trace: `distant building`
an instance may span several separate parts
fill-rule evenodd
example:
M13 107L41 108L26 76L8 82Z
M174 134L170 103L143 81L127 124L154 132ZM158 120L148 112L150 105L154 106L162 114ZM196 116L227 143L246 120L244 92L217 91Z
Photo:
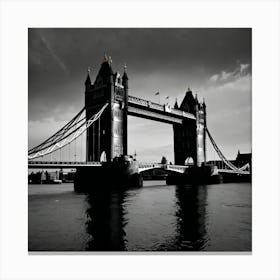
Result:
M251 168L252 153L240 153L239 149L238 152L235 162L235 166L238 167L242 167L247 164L249 163L249 164Z
M235 160L229 160L229 162L230 162L237 167L240 168L247 164L251 167L251 162L252 154L250 153L240 153L239 149ZM213 165L218 167L218 169L228 169L227 165L221 160L212 160L207 162L208 164Z
M158 169L149 169L151 170L146 170L142 172L143 179L146 180L165 180L168 175L168 172L166 170Z
M221 160L211 160L206 163L213 166L217 166L218 169L229 169L227 165ZM229 160L229 162L232 162L230 163L235 164L235 160Z

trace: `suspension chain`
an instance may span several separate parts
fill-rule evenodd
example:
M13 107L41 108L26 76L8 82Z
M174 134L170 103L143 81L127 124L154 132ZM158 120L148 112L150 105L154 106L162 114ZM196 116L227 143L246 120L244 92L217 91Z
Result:
M80 118L81 114L80 113L79 118L75 117L77 122L70 121L68 124L67 129L64 129L66 127L65 125L63 129L63 133L61 129L56 133L41 144L29 150L28 155L28 159L33 159L44 156L44 155L52 153L59 149L63 148L64 146L68 145L78 137L84 133L96 120L98 120L105 109L109 105L106 103L100 110L100 111L93 115L90 119L86 120L76 128L76 124L81 122ZM70 130L74 127L74 130Z
M206 127L206 131L213 146L218 155L223 162L231 169L236 171L239 170L238 168L229 161L226 158L218 147L211 135L208 129Z

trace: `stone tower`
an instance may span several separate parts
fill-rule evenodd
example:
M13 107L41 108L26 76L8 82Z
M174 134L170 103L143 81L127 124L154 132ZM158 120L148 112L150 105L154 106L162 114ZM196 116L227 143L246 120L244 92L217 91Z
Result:
M89 72L85 82L85 99L86 119L88 120L92 115L96 113L107 103L108 105L99 119L87 130L86 153L86 157L87 161L111 161L114 157L127 154L127 115L128 93L128 78L125 66L123 77L117 72L113 72L111 58L105 55L99 71L93 84L90 78Z
M187 162L192 163L196 166L202 166L206 161L206 107L205 103L199 103L196 96L194 99L191 89L188 89L182 102L179 107L176 100L174 108L193 114L196 118L196 121L189 119L184 120L182 124L173 124L174 138L174 142L175 164L179 165L183 165Z

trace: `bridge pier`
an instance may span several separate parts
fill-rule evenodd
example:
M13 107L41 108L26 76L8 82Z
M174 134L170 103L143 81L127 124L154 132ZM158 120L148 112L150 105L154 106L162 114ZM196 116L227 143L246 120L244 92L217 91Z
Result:
M195 167L190 167L186 169L184 173L173 173L167 176L166 183L169 185L174 184L178 185L193 184L208 184L215 181L218 178L213 174L213 170L214 171L212 166L205 166L197 167L193 166Z
M93 167L89 166L77 168L74 183L74 190L78 192L89 192L93 191L97 189L101 190L104 188L105 190L117 188L118 189L125 189L129 187L143 187L143 179L142 175L139 171L139 166L138 162L127 156L123 156L121 157L117 157L111 162L107 162L98 167Z
M233 173L219 172L220 183L225 183L242 182L250 182L252 181L251 174L245 174Z

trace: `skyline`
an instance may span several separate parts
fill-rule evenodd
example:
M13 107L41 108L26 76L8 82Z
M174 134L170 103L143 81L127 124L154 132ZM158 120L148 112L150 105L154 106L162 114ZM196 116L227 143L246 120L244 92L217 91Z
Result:
M89 65L93 70L90 75L93 82L97 74L105 52L113 58L112 69L123 74L123 64L127 63L127 72L129 79L129 94L135 96L157 102L159 97L154 94L160 91L161 103L169 96L169 104L173 106L176 98L181 102L188 87L198 96L199 100L205 99L207 107L207 122L209 130L220 148L227 158L234 159L238 150L242 152L251 152L251 29L163 29L131 29L127 28L121 29L55 29L29 29L28 43L29 119L29 148L41 142L56 131L67 122L83 107L84 97L84 83ZM173 130L171 125L137 118L129 116L128 123L128 148L129 154L137 153L140 160L147 161L159 161L163 155L173 162ZM208 148L207 159L218 159L217 155L213 156Z

